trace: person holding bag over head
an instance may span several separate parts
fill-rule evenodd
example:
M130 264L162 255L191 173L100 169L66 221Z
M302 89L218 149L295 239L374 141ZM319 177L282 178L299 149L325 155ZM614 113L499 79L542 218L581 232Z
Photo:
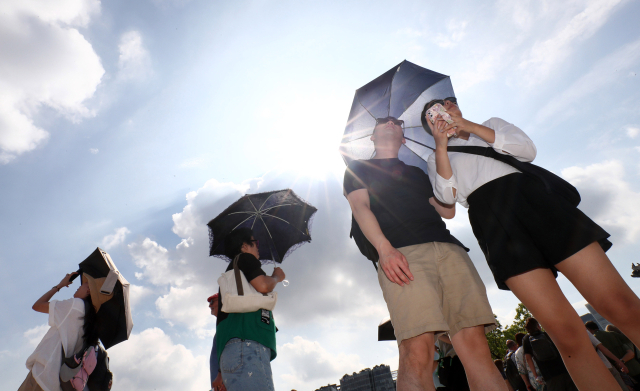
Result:
M91 346L99 344L96 323L96 311L91 300L89 284L87 278L82 277L82 285L78 287L72 298L65 300L51 300L63 287L67 287L72 283L71 278L78 273L74 272L68 274L35 302L32 308L38 312L48 314L48 324L50 328L44 336L32 354L28 358L26 363L29 373L18 391L62 391L60 373L63 357L68 358L82 350L83 346ZM104 384L100 384L101 389L108 390L111 386L112 374L108 371L102 379Z
M605 254L610 247L609 234L578 209L576 200L559 191L550 191L548 177L527 173L527 163L535 158L537 150L530 138L519 128L499 118L491 118L481 125L464 119L454 97L428 102L423 111L423 123L425 130L433 135L437 147L427 160L429 173L436 198L446 204L458 203L469 208L469 221L500 290L511 290L543 326L556 345L568 370L579 390L618 390L618 384L599 358L583 328L582 322L555 280L558 271L562 272L583 296L602 316L616 324L636 344L640 343L640 300L624 281ZM434 104L441 104L452 119L436 116L433 124L425 114ZM472 150L462 147L480 147Z
M217 349L223 383L228 391L257 390L273 391L274 387L270 363L276 356L276 328L271 310L260 309L250 312L225 312L225 294L231 295L221 289L220 294L216 333ZM275 267L272 276L267 276L262 268L259 260L258 241L254 238L252 230L248 228L237 228L226 236L224 242L225 254L231 261L227 269L233 273L235 264L251 286L258 292L264 294L272 292L277 284L285 279L285 274L280 267Z

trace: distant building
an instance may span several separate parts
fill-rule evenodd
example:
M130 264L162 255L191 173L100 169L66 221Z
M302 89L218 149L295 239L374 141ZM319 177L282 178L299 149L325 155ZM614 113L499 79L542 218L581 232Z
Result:
M607 325L612 324L612 323L607 320L598 313L590 304L585 304L586 307L593 316L594 317L596 322L600 327L603 331L605 329Z
M379 365L371 369L368 368L364 369L358 373L354 373L351 375L344 375L340 380L340 391L394 391L396 389L389 366L385 365Z

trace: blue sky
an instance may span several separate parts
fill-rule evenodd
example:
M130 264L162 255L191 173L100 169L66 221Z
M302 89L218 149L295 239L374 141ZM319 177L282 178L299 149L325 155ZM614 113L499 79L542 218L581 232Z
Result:
M207 256L207 222L243 193L290 187L319 209L312 230L313 241L298 250L282 265L292 285L278 288L278 358L272 363L277 390L312 390L359 369L382 363L398 366L394 342L376 343L376 324L388 314L372 268L348 238L350 211L340 189L344 166L337 151L355 90L405 59L451 77L464 116L478 123L496 115L517 125L530 135L539 150L536 162L576 184L584 199L580 208L610 232L614 246L607 254L631 287L639 293L638 279L630 279L630 262L637 262L640 234L640 78L640 3L632 0L504 1L344 1L340 2L151 0L137 1L62 0L55 3L35 0L0 3L0 229L1 303L4 322L0 324L1 389L16 389L27 374L24 362L46 330L46 317L31 310L32 303L98 246L105 248L132 285L134 328L131 340L109 350L117 384L121 389L200 390L209 386L207 364L214 324L204 300L217 289L216 280L227 264ZM498 290L468 225L466 210L458 206L458 214L447 226L467 246L488 290L493 309L503 323L511 322L517 302L511 293ZM560 285L580 314L586 312L582 296L561 276ZM66 289L55 298L68 298L73 289Z

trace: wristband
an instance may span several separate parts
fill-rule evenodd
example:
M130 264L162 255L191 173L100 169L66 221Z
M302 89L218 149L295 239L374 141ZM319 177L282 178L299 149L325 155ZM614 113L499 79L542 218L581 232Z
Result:
M56 289L56 292L60 292L58 291L62 288L60 288L56 285L57 286L53 286L52 289Z

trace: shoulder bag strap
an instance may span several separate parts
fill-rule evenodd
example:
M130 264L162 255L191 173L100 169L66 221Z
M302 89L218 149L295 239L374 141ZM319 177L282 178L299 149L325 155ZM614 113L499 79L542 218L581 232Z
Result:
M238 263L240 254L239 254L234 258L233 263L233 267L235 275L236 284L237 290L239 296L243 296L244 294L244 290L242 284L241 276L240 274L241 272L237 265Z
M524 163L518 160L514 157L510 155L504 155L497 152L491 147L469 146L451 146L447 148L447 152L458 152L478 155L494 159L500 161L513 167L517 169L522 170L520 168Z

